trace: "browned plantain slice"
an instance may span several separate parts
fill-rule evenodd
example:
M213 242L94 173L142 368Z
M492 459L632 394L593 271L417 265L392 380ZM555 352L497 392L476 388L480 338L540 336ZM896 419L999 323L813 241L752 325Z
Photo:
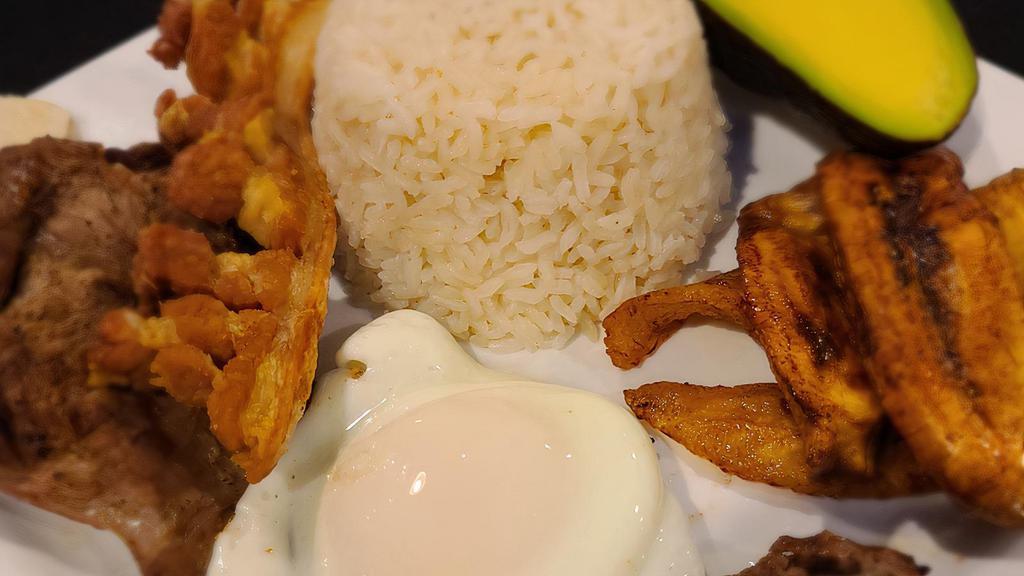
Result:
M874 443L883 412L858 355L847 318L851 316L834 273L834 259L820 211L817 179L811 179L786 192L752 203L741 212L737 255L746 290L746 312L750 320L751 334L764 349L804 439L807 464L820 474L836 468L863 475L871 475L874 467Z
M725 472L747 480L787 488L800 493L836 497L891 497L931 490L932 482L920 472L913 458L901 443L886 444L876 478L869 479L841 474L819 475L807 464L801 430L789 411L786 398L775 384L754 384L731 387L712 387L666 382L660 382L625 392L626 402L637 416L681 444L694 454L711 462Z
M605 343L607 352L615 366L625 369L637 366L659 346L680 328L690 316L701 316L706 318L725 321L746 328L747 321L743 311L743 299L742 280L738 270L732 270L699 283L655 291L627 300L602 322L606 332Z
M1024 288L1024 169L1016 169L994 180L987 185L973 192L997 218L1008 250L1013 260L1019 284Z
M850 289L861 305L867 364L887 412L923 467L949 491L994 523L1024 526L1024 301L1014 273L1013 262L996 219L961 183L962 168L954 155L939 150L893 164L857 154L833 155L820 165L823 205Z

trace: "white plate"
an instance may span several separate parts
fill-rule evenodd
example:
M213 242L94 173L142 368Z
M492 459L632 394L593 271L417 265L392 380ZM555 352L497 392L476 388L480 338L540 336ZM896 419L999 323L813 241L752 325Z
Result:
M837 501L803 496L731 478L682 450L659 441L659 450L668 482L691 516L695 536L711 576L736 572L761 556L779 534L809 535L825 528L865 542L887 544L912 554L938 576L949 574L1003 575L1024 573L1024 534L997 529L970 519L941 495L888 501ZM699 325L682 330L640 369L623 372L612 367L599 343L579 338L565 350L505 355L473 350L485 364L540 380L590 389L621 402L621 390L657 380L687 381L705 384L735 384L773 380L764 355L743 333L712 325ZM144 53L156 35L151 30L40 90L36 95L66 107L73 113L82 138L120 147L156 137L152 107L159 92L168 87L190 93L184 74L164 71ZM720 82L721 97L733 123L731 163L738 197L729 205L731 210L761 196L785 190L812 173L814 164L835 141L779 106ZM126 550L116 538L7 499L0 499L0 556L5 574L102 575L137 573ZM981 61L981 88L970 115L949 144L965 160L968 184L977 185L1016 166L1024 166L1024 111L1024 80ZM332 363L333 354L345 337L372 317L369 311L349 307L335 282L322 347L324 363ZM724 270L734 267L735 224L712 237L701 267Z

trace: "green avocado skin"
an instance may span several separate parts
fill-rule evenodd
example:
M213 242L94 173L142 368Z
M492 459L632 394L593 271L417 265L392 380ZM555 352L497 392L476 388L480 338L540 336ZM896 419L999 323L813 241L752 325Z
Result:
M726 21L702 1L695 2L703 24L712 64L739 85L764 95L784 98L797 110L832 128L855 149L886 157L898 157L931 147L943 141L958 128L969 108L952 124L941 138L930 140L905 140L882 132L853 117L823 96L798 75L782 64L771 54Z

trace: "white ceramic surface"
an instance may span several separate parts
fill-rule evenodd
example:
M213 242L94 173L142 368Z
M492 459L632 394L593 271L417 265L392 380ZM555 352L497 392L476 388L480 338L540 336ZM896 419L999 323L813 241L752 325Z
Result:
M887 544L912 554L938 576L954 574L999 575L1024 573L1024 534L997 529L968 518L942 495L881 502L843 501L806 497L728 477L679 448L659 440L658 448L667 481L690 515L693 532L712 576L736 572L761 556L779 534L808 535L824 528L865 542ZM471 350L486 365L537 380L589 389L620 401L622 389L657 380L673 380L709 384L734 384L773 380L763 353L744 334L709 323L683 329L639 369L623 373L610 364L599 343L577 338L566 350L499 355L485 350ZM151 30L39 90L35 95L70 109L81 137L113 146L125 146L156 137L152 103L165 87L190 93L184 73L164 71L144 53L156 35ZM815 162L836 142L817 127L779 106L720 81L720 93L733 125L730 163L737 184L730 211L760 196L784 190L811 174ZM113 537L0 496L0 573L24 575L128 575L137 573L125 548ZM970 115L949 144L965 160L968 184L977 185L1016 166L1024 166L1024 80L981 61L981 88ZM335 280L322 344L324 363L333 364L333 354L346 337L372 317L371 311L350 307ZM724 214L722 230L710 239L706 255L698 267L721 271L735 266L734 245L737 231L730 213Z

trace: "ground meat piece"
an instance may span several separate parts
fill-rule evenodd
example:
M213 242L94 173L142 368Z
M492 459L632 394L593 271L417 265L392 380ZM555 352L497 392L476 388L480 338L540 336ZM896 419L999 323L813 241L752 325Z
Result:
M865 546L825 531L815 536L801 539L783 535L773 544L768 554L751 567L740 572L736 576L921 576L928 573L928 568L918 567L911 557L885 547Z

